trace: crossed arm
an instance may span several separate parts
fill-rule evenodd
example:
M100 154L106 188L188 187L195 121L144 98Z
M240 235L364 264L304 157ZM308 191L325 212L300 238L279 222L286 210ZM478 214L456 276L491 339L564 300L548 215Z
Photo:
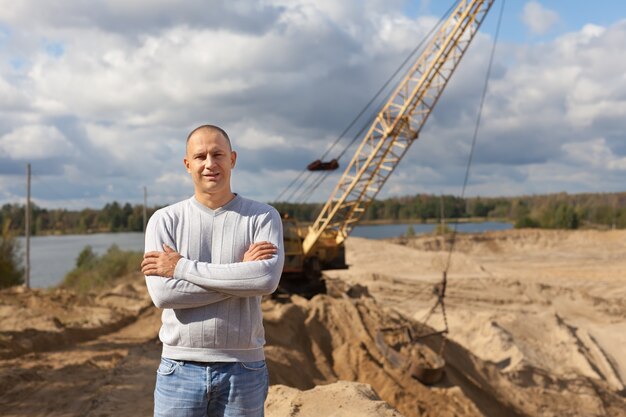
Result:
M252 244L245 253L241 262L226 264L214 264L186 259L172 248L175 244L166 231L162 219L151 219L146 232L146 253L141 265L151 297L155 305L160 308L193 308L218 302L234 296L252 296L272 293L275 289L282 270L283 254L269 239L279 242L283 239L279 223L278 233L274 232L270 235L261 234L268 239Z
M184 257L163 242L163 252L157 251L148 252L144 254L144 258L141 264L142 272L147 276L151 275L166 278L173 278L176 266L179 260ZM278 252L276 246L270 242L264 241L252 244L245 253L242 262L246 262L269 259Z

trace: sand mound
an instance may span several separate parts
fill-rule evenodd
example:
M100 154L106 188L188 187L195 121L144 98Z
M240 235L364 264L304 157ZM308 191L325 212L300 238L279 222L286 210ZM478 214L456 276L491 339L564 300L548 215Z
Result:
M588 230L567 231L563 230L514 229L513 230L472 234L458 234L455 241L451 272L460 271L460 276L479 276L468 270L466 266L468 258L478 266L486 276L502 275L549 280L558 279L586 281L592 279L624 280L624 254L626 250L626 231L622 230L600 231ZM423 257L429 252L434 258L439 253L445 253L450 247L450 234L446 238L423 235L413 238L396 238L388 241L404 247L416 249L414 256ZM626 289L621 287L621 291L624 296ZM427 271L420 271L424 276Z
M626 260L623 255L626 249L626 231L612 231L511 230L511 231L458 235L452 259L454 263L459 251L476 262L487 276L450 273L451 336L484 359L501 363L506 371L515 370L527 364L547 370L563 377L574 375L588 376L606 381L617 391L624 389L626 378L626 356L622 347L626 342ZM445 253L441 238L423 236L413 239L400 239L395 242L414 249L420 257L425 252L436 254ZM400 303L398 307L418 319L429 309L426 305L409 307ZM411 279L422 281L430 276L417 270Z
M275 385L271 387L266 404L266 416L271 417L317 417L322 416L345 417L402 417L400 413L381 400L369 385L340 381L329 385L319 386L307 391L302 391L282 385Z
M0 291L0 416L72 416L151 415L151 386L154 380L153 372L158 362L159 347L152 342L158 332L159 318L149 299L142 276L138 274L122 278L123 283L108 291L98 294L78 295L69 290L29 290L14 288Z
M489 415L570 415L590 416L615 415L626 409L626 400L618 394L605 382L576 374L567 379L559 377L524 363L513 372L502 372L502 364L482 360L457 343L450 341L443 354L447 363L445 379L430 388L412 377L407 367L397 363L384 349L389 347L405 355L420 344L412 343L405 330L410 328L415 335L426 330L421 325L394 311L380 306L374 299L364 296L358 298L321 296L306 300L296 296L287 304L267 303L265 314L268 342L267 357L273 384L282 384L301 389L307 389L341 380L368 383L379 396L406 416L430 415L435 416L449 415L462 416ZM385 332L385 346L376 341L381 330ZM434 350L439 347L438 339L427 342Z
M476 416L480 414L474 405L460 390L443 387L432 390L411 377L408 368L392 364L376 339L377 333L382 329L397 329L388 341L399 351L410 349L408 340L401 335L408 326L414 325L394 311L382 309L371 297L352 299L347 297L335 298L323 294L308 300L294 295L288 304L266 303L264 313L267 341L266 353L272 384L282 384L301 389L311 389L317 385L335 382L341 380L369 383L380 397L395 407L406 416L429 415L445 415Z
M58 349L71 344L93 339L97 337L120 329L135 321L140 313L152 305L143 283L143 277L136 275L123 278L127 281L108 291L98 294L77 295L71 291L62 289L46 290L33 289L27 290L21 286L0 291L0 359L14 357L27 353Z
M623 404L626 375L626 355L622 347L626 344L626 259L624 255L626 232L512 230L472 235L459 234L449 273L446 306L451 338L465 351L470 351L484 363L495 366L501 379L496 385L518 384L525 396L530 394L532 384L550 387L545 395L563 408L549 406L545 410L558 410L565 415L604 415L605 395L614 399L609 402L617 416L626 411ZM423 320L434 304L433 286L442 278L431 261L448 255L442 238L421 236L414 239L397 239L391 242L375 242L352 238L347 241L347 261L356 267L346 271L330 271L329 275L356 285L365 286L381 305L391 306L418 321ZM444 328L442 316L438 310L427 322L436 329ZM472 374L468 369L462 368L460 374ZM603 388L594 394L597 385ZM541 381L552 381L546 386Z
M574 231L560 230L530 229L515 229L503 231L493 231L473 234L467 233L461 233L457 234L454 250L465 253L489 253L518 252L522 254L524 250L536 251L557 249L562 250L578 250L583 245L594 251L601 251L608 254L615 253L622 253L626 248L626 232L622 230L601 231L593 230L578 230ZM439 236L425 235L421 235L411 238L402 237L392 239L388 241L424 251L440 251L448 248L451 235L447 235L445 239Z
M441 278L441 271L447 260L447 254L431 250L416 250L413 243L409 244L403 239L395 239L388 241L359 238L349 238L346 243L346 260L351 268L343 272L349 276L362 276L366 274L374 274L391 277L395 279L412 279L418 272L422 278L428 278L435 280ZM470 256L460 252L455 254L449 273L465 276L489 276L480 263L477 262Z

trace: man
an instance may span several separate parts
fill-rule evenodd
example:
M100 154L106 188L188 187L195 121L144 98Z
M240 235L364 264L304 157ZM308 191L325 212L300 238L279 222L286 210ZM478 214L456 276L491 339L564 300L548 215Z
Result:
M262 296L274 292L278 284L284 260L281 219L277 211L268 205L247 199L231 191L231 171L235 166L237 155L232 149L229 137L220 127L203 124L188 135L184 164L194 183L194 197L159 210L150 219L146 232L145 253L142 268L150 295L155 305L163 310L159 336L163 344L162 358L157 373L154 416L263 416L268 387L268 375L263 353L264 333L260 304Z

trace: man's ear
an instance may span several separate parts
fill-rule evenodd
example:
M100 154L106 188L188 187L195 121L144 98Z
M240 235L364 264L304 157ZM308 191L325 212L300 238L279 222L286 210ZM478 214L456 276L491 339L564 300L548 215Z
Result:
M231 168L234 168L236 164L237 154L235 151L231 151Z
M190 173L190 166L189 162L186 157L183 160L184 165L188 173L189 171Z

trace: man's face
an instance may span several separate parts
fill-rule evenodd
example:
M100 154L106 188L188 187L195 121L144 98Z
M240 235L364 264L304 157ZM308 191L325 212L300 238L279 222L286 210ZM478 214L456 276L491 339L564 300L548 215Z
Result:
M230 182L232 168L235 166L236 158L236 152L232 151L228 141L220 132L207 129L201 129L195 133L188 141L186 155L184 162L186 168L193 180L196 193L209 194L215 197L219 197L227 195L231 193Z

